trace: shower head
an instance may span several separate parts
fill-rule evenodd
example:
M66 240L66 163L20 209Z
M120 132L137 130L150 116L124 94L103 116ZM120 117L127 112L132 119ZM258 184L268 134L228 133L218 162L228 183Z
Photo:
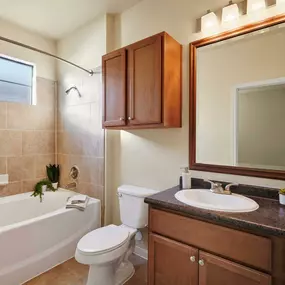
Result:
M80 92L76 86L73 86L69 88L64 92L68 95L72 90L76 90L79 96L79 97L83 97L82 96Z

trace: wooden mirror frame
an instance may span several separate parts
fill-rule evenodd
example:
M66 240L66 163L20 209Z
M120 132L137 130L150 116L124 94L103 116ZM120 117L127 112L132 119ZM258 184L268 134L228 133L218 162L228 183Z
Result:
M190 96L189 105L190 103L189 112L190 112L189 119L190 120L189 127L189 137L190 135L189 144L189 159L190 169L201 171L223 173L237 175L260 177L265 178L285 180L285 171L277 170L268 170L253 168L230 166L206 164L196 162L196 64L197 48L203 47L212 44L256 31L279 24L285 23L285 14L281 14L256 23L247 25L239 28L210 37L199 40L191 43L189 48L190 52Z

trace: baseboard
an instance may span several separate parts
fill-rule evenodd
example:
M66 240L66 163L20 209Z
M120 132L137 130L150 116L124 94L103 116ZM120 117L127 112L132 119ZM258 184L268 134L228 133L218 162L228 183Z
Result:
M144 249L138 246L135 246L134 254L143 258L147 260L148 258L148 250L146 249Z

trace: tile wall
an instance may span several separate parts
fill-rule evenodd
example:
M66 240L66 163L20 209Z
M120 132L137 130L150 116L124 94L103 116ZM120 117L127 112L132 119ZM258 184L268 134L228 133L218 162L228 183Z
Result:
M78 192L100 199L104 206L104 130L102 130L102 88L101 75L96 75L89 77L84 74L82 77L76 76L72 79L59 81L59 98L57 136L57 142L58 162L61 166L62 171L61 176L61 186L65 185L71 182L69 175L70 168L74 165L78 166L80 170L80 174L78 182ZM72 91L67 95L64 91L74 84L77 86L80 92L81 98L76 91Z
M0 196L14 195L20 193L32 191L33 187L40 179L45 178L45 165L51 163L55 163L55 132L56 98L56 82L41 78L37 78L37 105L28 105L16 103L12 103L0 102L0 174L9 173L9 184L4 187L0 187Z

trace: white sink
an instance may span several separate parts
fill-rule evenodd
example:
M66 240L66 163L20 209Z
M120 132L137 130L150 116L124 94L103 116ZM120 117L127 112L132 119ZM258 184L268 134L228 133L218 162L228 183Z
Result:
M227 212L249 212L257 210L259 206L256 202L249 198L245 197L241 195L233 194L232 195L216 194L209 191L211 190L199 189L193 189L191 190L184 190L180 191L175 194L175 198L181 202L191 206L203 209L218 211Z

